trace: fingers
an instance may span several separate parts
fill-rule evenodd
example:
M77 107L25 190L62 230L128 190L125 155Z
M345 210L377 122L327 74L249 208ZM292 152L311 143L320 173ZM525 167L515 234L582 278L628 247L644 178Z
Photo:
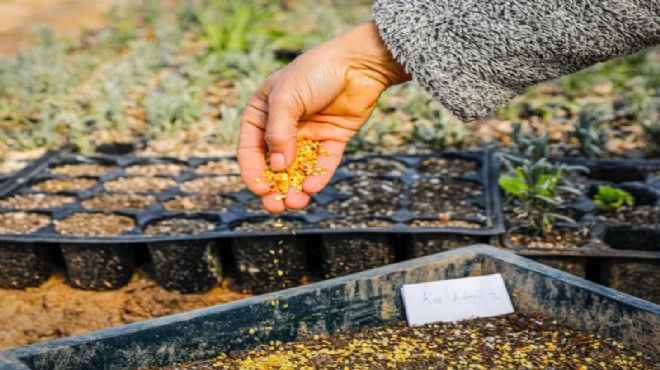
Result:
M250 98L241 118L241 124L237 149L237 157L240 169L241 176L248 189L258 195L266 195L269 191L269 184L262 175L266 170L265 154L267 150L264 138L264 128L267 122L268 110L266 101L267 97L264 90L270 89L266 82L255 95Z
M315 194L322 190L330 181L341 161L346 144L343 142L332 140L326 140L321 145L321 152L318 157L317 167L324 169L320 174L307 177L303 183L303 191L307 194Z
M297 94L292 88L281 87L272 91L268 99L268 104L269 108L264 137L270 156L270 168L274 171L282 171L289 167L294 161L296 156L297 130L297 124L303 113L303 107L298 101Z

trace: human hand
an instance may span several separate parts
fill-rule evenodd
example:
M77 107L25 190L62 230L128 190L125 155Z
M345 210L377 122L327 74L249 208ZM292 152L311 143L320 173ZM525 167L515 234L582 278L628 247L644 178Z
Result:
M303 54L286 67L272 74L248 101L242 117L237 153L242 178L250 191L262 196L264 206L269 212L278 213L287 209L301 209L308 203L311 195L320 191L327 185L339 164L346 145L370 116L381 93L389 86L411 80L401 65L396 62L381 40L374 21L357 27ZM326 155L319 155L317 166L325 169L324 173L307 177L302 185L302 192L296 192L292 187L284 197L279 194L270 192L269 184L265 181L255 182L267 170L266 153L270 153L270 166L272 171L282 171L289 167L296 158L297 138L321 141L321 148Z

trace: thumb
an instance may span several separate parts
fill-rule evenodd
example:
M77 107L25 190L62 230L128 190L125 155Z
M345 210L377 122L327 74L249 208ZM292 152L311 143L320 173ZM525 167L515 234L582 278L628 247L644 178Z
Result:
M270 166L272 171L282 171L292 165L296 157L297 145L297 125L302 115L303 109L297 98L295 93L288 92L284 90L273 91L269 97L268 104L268 119L265 131L264 138L268 147L270 158Z

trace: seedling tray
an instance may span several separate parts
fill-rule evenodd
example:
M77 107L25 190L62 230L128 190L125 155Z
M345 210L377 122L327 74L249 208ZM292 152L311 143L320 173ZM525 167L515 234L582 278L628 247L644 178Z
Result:
M66 195L74 198L73 202L52 208L35 208L24 212L46 215L52 219L48 226L30 233L0 236L0 243L13 246L23 244L61 246L68 267L76 265L77 276L69 279L75 286L85 289L114 289L130 279L133 258L130 246L147 244L152 255L168 247L173 255L179 246L189 248L195 244L200 245L194 255L204 254L199 248L214 251L209 260L218 259L217 249L230 248L235 258L242 249L250 249L253 256L279 249L279 240L291 240L300 256L288 266L295 269L284 283L274 275L278 270L269 268L270 277L249 273L250 269L264 271L263 266L247 266L255 262L236 259L233 271L238 271L245 290L258 293L299 284L301 279L311 276L332 277L405 259L477 242L485 242L504 231L498 189L492 185L497 177L493 150L427 154L347 156L328 187L313 197L311 206L306 211L274 216L268 215L259 204L260 199L241 186L226 190L188 189L186 184L213 179L237 179L238 171L234 157L192 158L184 161L174 158L140 158L129 156L100 156L88 157L59 152L48 153L0 186L0 200L19 195ZM113 186L119 180L140 177L134 170L154 165L177 165L181 171L171 174L147 174L166 184L157 189L126 189L142 196L155 198L156 202L137 210L123 209L103 211L83 207L83 203L101 195L124 195ZM116 215L134 220L135 226L121 235L104 237L61 235L54 227L72 214ZM193 235L146 235L145 228L166 219L204 219L213 225L209 230ZM164 206L168 202L205 193L209 196L219 196L223 204L215 209L169 210ZM35 185L46 181L90 179L94 183L85 189L50 192L33 189ZM218 267L200 277L207 282L193 289L186 284L171 284L167 272L155 273L161 284L172 289L191 291L205 290L220 278ZM234 229L240 225L278 219L298 223L293 236L292 230L240 231ZM92 253L95 248L104 249L105 258L117 258L116 267L99 272L95 258L74 260L70 255L84 251ZM64 165L107 165L107 171L97 175L80 173L74 175L57 173ZM366 208L361 208L362 195L353 195L351 182L377 186ZM200 167L215 162L227 164L227 171L220 173L202 173ZM372 247L378 249L380 257L363 264L360 252ZM443 199L444 186L453 187L461 196L466 188L464 199ZM33 279L28 281L0 282L4 286L24 287L40 283ZM309 272L308 259L326 268L321 274ZM155 257L157 270L171 269L173 265ZM209 270L214 263L201 262L193 267L199 270ZM15 208L0 208L0 213L24 211ZM345 250L334 250L346 242L353 246ZM452 211L440 214L445 204L453 206ZM329 228L327 222L344 223ZM336 263L349 267L335 270ZM95 282L82 275L97 277ZM193 258L180 252L180 258ZM371 168L372 163L385 165Z
M0 370L15 370L63 368L70 369L130 369L210 358L224 352L249 349L274 341L289 342L310 338L314 335L353 331L390 324L404 320L404 310L401 303L400 288L405 284L501 273L517 312L540 314L547 318L626 343L634 349L657 355L660 350L660 306L627 295L592 283L563 272L489 246L480 245L445 252L326 281L217 306L6 351L0 353Z
M579 223L576 227L587 227L590 231L590 241L581 247L571 246L552 248L536 248L514 245L507 236L513 229L509 229L502 239L503 245L519 254L530 257L542 262L636 296L658 303L660 302L660 225L653 220L660 216L660 160L579 159L560 159L556 162L588 168L589 172L584 174L569 171L568 176L583 193L564 208L576 215ZM606 211L591 200L600 185L610 185L630 192L636 200L633 210L642 207L650 210L652 219L646 223L636 221L630 222L604 217Z

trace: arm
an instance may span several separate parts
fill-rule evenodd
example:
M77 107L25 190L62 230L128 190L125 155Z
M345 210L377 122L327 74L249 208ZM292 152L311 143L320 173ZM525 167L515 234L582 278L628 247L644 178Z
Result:
M577 71L588 66L619 56L629 54L660 43L660 0L564 0L546 1L522 0L375 0L374 17L384 41L394 56L431 95L463 120L474 120L503 104L530 85Z

